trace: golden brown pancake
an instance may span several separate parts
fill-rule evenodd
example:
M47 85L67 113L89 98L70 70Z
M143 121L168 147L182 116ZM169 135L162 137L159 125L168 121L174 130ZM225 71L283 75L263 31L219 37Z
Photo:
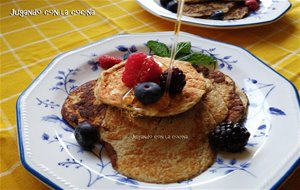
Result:
M226 20L240 19L245 17L249 14L249 10L247 6L245 5L238 5L240 6L236 6L230 10L227 14L224 15L223 19Z
M208 132L212 130L216 124L210 114L206 109L201 102L189 110L181 114L174 116L161 118L155 117L132 117L128 110L122 110L118 108L110 106L108 108L100 130L102 140L109 144L109 152L114 166L117 171L124 175L140 181L154 183L170 183L185 180L194 177L207 169L215 160L216 154L211 148L208 142Z
M212 78L211 74L212 75L224 75L224 79L225 78L222 82L213 80L214 81L214 85L223 97L227 105L229 111L227 116L226 121L238 122L244 117L245 109L244 105L239 96L236 92L236 89L234 81L228 76L224 74L219 71L214 71L209 74L208 78Z
M227 121L238 122L244 117L247 111L248 104L248 100L246 94L245 94L240 90L236 87L235 83L230 77L219 71L215 70L210 70L205 67L198 67L197 70L198 72L203 74L206 78L210 79L213 83L213 86L217 89L218 93L222 96L228 109L228 114L225 120Z
M201 101L205 107L212 116L217 124L218 124L225 120L229 112L227 105L223 98L222 94L220 94L218 89L213 85L212 81L208 81L208 87L207 91L208 91L204 96Z
M244 109L244 115L243 117L247 116L245 115L247 114L249 101L247 96L240 88L236 86L236 93L239 97L242 102Z
M97 102L96 101L94 94L94 88L96 84L96 80L94 80L86 83L78 87L73 91L70 94L65 101L62 107L61 113L63 118L73 127L75 128L78 124L86 121L90 124L95 127L100 127L106 110L107 105L95 103Z
M186 77L186 84L183 89L182 93L175 95L170 98L166 95L164 96L158 101L152 104L146 105L143 104L135 98L133 90L125 86L121 79L124 68L125 63L119 64L103 72L102 73L97 83L97 86L95 90L95 96L97 97L97 101L113 106L129 110L134 113L147 116L151 116L162 117L174 115L185 112L191 108L198 103L206 91L206 80L203 76L198 74L194 67L189 62L179 61L174 61L174 67L177 67L182 70ZM169 64L170 60L169 58L162 58L155 55L154 59L162 65L163 70L167 69L167 65Z
M213 163L215 158L215 154L209 146L207 139L208 132L212 130L216 124L210 113L202 103L198 103L195 107L184 113L175 116L162 118L154 117L132 117L128 111L109 106L106 110L106 105L98 114L94 114L100 109L91 110L98 107L102 108L103 104L95 106L95 99L91 92L95 86L95 81L91 81L79 87L70 94L63 106L62 113L64 118L71 124L76 126L78 122L74 122L71 118L79 118L78 120L82 122L86 119L89 123L100 126L100 133L105 147L112 161L114 168L124 175L143 181L157 183L169 183L179 181L193 177L207 169ZM152 135L153 139L138 139L143 137L138 135ZM80 110L87 110L90 109L90 114L82 116ZM102 119L97 119L95 115ZM94 105L92 108L88 105ZM74 106L79 104L80 107Z
M217 125L211 114L201 102L186 112L175 116L161 118L159 117L132 117L129 111L110 106L106 106L102 104L97 104L92 92L95 85L95 81L91 81L79 87L68 96L63 106L62 113L65 120L75 127L80 122L87 121L92 125L100 126L101 140L105 147L112 161L112 165L116 170L125 175L141 181L157 183L168 183L175 182L191 178L206 170L214 161L216 155L209 145L207 135ZM82 110L89 110L88 114L82 114ZM152 135L151 139L141 139L149 136ZM77 118L76 121L71 118Z
M203 2L205 3L193 4L185 4L183 8L183 15L193 17L207 17L211 15L214 12L218 10L222 10L225 13L229 12L231 8L233 8L235 4L233 3L235 2Z
M193 17L208 18L212 13L216 11L220 11L220 10L224 12L224 15L223 20L227 20L238 19L244 18L249 12L248 7L243 3L245 2L231 1L204 1L206 0L199 2L193 2L193 4L185 4L183 8L183 15Z

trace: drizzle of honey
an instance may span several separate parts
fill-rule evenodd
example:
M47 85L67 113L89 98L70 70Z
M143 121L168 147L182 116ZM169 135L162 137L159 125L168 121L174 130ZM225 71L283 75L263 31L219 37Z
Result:
M184 2L186 0L178 0L177 17L175 24L174 31L174 37L173 42L171 47L170 62L168 66L168 72L166 84L165 92L162 98L165 101L163 101L165 105L161 107L168 107L170 100L169 94L168 94L171 81L172 74L172 70L175 59L177 52L177 50L178 38L181 26L181 19L183 10ZM131 88L123 95L122 100L123 101L125 105L127 105L131 104L134 100L135 99L133 93L133 88ZM135 107L132 109L139 110L142 108L135 108Z
M128 105L132 103L134 98L135 97L131 95L130 97L131 92L132 94L133 88L132 88L130 89L123 95L122 100L125 105Z
M171 84L172 70L173 66L177 52L178 37L179 35L181 24L181 19L183 10L184 2L186 0L179 0L178 3L177 14L177 18L175 24L174 33L174 37L171 49L170 61L168 69L168 72L166 84L165 93L167 93L169 92L170 82Z

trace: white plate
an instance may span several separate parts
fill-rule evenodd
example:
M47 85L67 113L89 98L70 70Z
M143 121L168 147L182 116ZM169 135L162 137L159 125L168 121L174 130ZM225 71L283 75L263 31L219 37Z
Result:
M277 187L292 171L299 163L300 136L299 107L299 96L294 86L288 81L250 53L239 47L203 38L186 33L180 33L179 41L192 41L193 51L200 51L215 56L222 71L232 77L236 82L248 95L250 103L246 126L251 133L251 137L247 146L247 151L242 154L233 154L219 155L215 164L202 174L190 180L178 183L163 185L145 183L125 177L113 170L109 159L99 144L100 158L89 152L83 151L77 143L71 129L62 119L60 112L61 106L72 89L90 80L96 79L101 71L92 61L100 55L107 54L123 56L130 52L139 51L150 52L144 44L149 40L157 40L171 45L171 31L162 33L150 33L113 36L83 47L71 51L58 56L20 96L17 103L17 114L19 145L21 160L26 169L38 178L53 188L60 189L128 189L138 187L144 189L148 188L165 189L189 189L224 188L267 189Z
M292 4L287 0L261 0L260 6L259 10L255 11L245 18L236 20L213 20L207 19L195 18L184 16L182 18L182 23L201 27L214 28L240 28L257 26L271 23L276 21L288 11ZM144 9L153 14L161 18L169 20L176 20L176 14L169 11L160 5L159 0L136 0Z

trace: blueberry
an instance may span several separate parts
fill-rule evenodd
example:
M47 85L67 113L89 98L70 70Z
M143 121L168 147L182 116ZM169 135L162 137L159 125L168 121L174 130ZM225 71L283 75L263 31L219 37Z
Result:
M79 145L81 145L84 149L89 150L91 150L96 142L98 141L99 137L99 133L97 128L96 127L92 127L89 123L85 122L83 123L81 123L76 127L75 132L75 137Z
M160 4L164 7L168 6L166 5L172 0L160 0Z
M224 11L222 10L216 10L218 11L214 11L210 16L210 19L219 20L223 20L224 15Z
M153 82L144 82L146 83L141 83L137 85L134 89L134 92L135 96L138 100L144 104L150 104L158 101L163 94L163 92L160 86L157 84Z
M167 9L172 12L175 13L177 12L177 9L178 3L173 0L171 1L167 4L166 9Z

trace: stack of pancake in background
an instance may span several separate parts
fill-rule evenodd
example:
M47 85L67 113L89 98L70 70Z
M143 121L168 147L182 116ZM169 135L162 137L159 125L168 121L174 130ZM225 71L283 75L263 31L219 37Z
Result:
M183 10L183 15L192 17L203 18L208 18L216 11L222 11L225 15L221 18L224 20L240 19L246 17L249 13L250 12L248 8L245 4L245 0L185 0L185 4Z

